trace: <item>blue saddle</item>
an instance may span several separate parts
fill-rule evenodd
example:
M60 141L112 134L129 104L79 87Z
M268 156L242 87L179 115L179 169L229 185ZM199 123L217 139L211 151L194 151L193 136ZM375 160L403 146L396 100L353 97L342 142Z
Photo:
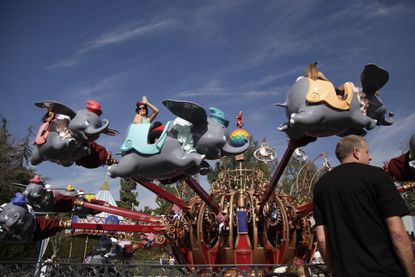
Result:
M171 122L170 120L166 125L160 137L156 143L152 144L148 144L148 135L151 125L150 123L145 123L137 124L133 123L128 127L126 138L123 143L121 147L121 153L124 154L132 150L134 150L141 154L152 155L160 153L163 146L167 137L167 134L170 128Z

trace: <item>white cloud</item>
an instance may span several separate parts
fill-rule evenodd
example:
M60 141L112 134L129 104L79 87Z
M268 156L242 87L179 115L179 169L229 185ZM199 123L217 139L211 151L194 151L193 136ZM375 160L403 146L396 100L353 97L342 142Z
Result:
M414 123L415 121L415 113L411 113L402 118L396 119L396 121L393 125L389 126L385 126L377 127L373 130L368 132L367 139L371 153L373 158L374 164L381 165L383 162L388 160L401 154L402 152L407 150L408 145L410 136L414 133L415 129Z
M163 20L156 23L145 25L134 26L111 31L111 32L103 35L87 43L86 47L79 50L78 54L83 54L97 48L105 47L110 45L124 42L145 35L151 34L155 34L169 30L173 29L176 24L176 22L172 20Z
M72 67L78 65L81 59L81 57L79 56L73 56L75 57L65 59L65 60L60 61L54 64L46 66L47 69L63 68L67 68Z
M132 25L125 27L120 27L109 32L105 33L98 37L90 40L89 42L85 43L85 46L77 51L72 57L64 59L54 64L48 66L46 67L50 69L59 68L66 68L75 66L79 64L85 55L94 50L106 47L112 45L123 43L134 39L148 35L155 35L174 29L177 25L177 21L168 19L165 19L158 22L145 25L141 23L136 23Z

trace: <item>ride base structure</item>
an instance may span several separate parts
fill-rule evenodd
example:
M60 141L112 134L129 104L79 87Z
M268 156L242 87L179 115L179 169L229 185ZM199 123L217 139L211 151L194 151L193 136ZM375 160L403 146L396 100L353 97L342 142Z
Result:
M226 169L219 173L218 178L211 186L211 194L207 193L196 180L191 177L185 177L185 181L198 195L186 202L153 183L135 178L136 182L155 192L159 196L178 206L182 212L165 216L153 216L130 210L108 205L101 206L86 202L76 201L75 205L97 210L129 218L137 222L133 225L72 223L70 228L83 229L107 230L131 232L151 232L156 234L155 245L169 244L178 263L190 266L200 264L212 265L227 264L245 265L252 264L287 264L292 262L296 256L308 264L314 252L316 245L312 232L311 215L312 208L310 203L301 203L293 196L276 193L276 186L293 152L297 147L305 145L308 141L291 141L274 174L270 181L266 179L263 172L258 169L244 167L243 158L239 160L238 168Z

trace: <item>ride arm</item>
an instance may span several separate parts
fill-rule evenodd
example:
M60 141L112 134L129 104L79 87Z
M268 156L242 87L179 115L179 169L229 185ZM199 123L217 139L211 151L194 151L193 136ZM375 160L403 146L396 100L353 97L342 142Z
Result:
M389 231L392 243L393 243L394 249L401 263L405 270L406 274L410 277L415 277L415 273L414 256L411 247L409 238L404 226L402 220L399 216L393 216L386 219L386 224Z
M114 163L115 163L115 159L113 158L111 153L107 151L105 147L93 141L90 145L90 154L79 159L75 162L77 166L82 166L86 168L96 168L105 165L110 165Z
M331 271L331 264L329 255L328 250L327 243L327 239L326 226L324 225L317 225L316 228L317 240L318 244L318 248L326 265L328 270Z

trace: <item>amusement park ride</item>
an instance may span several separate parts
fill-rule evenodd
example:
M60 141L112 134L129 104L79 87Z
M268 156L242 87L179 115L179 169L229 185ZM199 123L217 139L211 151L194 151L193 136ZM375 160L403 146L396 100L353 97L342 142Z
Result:
M191 124L181 124L176 121L167 122L157 141L153 144L147 143L147 134L152 131L150 123L132 124L121 147L122 157L117 162L106 149L95 142L100 134L115 135L116 131L108 128L108 121L100 119L101 107L96 101L88 101L86 109L76 112L61 104L51 100L35 104L47 111L37 137L31 161L35 165L47 160L67 167L74 163L88 168L109 165L108 172L109 177L128 177L180 208L180 212L164 216L155 216L110 205L101 201L88 201L46 189L42 180L32 180L22 195L18 195L9 203L2 206L0 217L0 243L23 242L48 237L63 229L89 229L154 234L154 245L170 244L177 262L191 266L197 264L288 264L296 257L308 263L317 247L313 231L312 204L301 196L312 190L312 182L302 188L306 190L301 192L297 186L295 195L279 193L278 182L293 153L298 158L306 160L302 147L322 136L354 134L363 134L377 125L389 125L393 123L377 93L388 80L388 72L374 65L366 65L361 77L362 89L355 88L352 83L345 83L336 90L331 82L310 76L298 78L287 94L287 102L278 105L286 108L288 122L281 125L279 129L287 133L289 140L287 148L270 180L265 177L261 170L244 166L244 153L250 145L248 132L242 128L242 111L237 115L237 128L225 139L228 123L223 112L216 108L209 108L209 115L200 105L186 101L166 100L162 103L175 115ZM104 212L130 219L136 223L131 225L64 222L32 213L27 204L35 208L45 205L57 212L93 213ZM199 173L204 174L212 170L206 160L216 160L224 156L236 156L238 164L236 168L224 169L211 186L209 195L192 176ZM167 183L183 180L197 195L186 202L157 185L158 181ZM260 162L270 162L276 160L276 153L264 140L253 156ZM323 153L318 158L324 159L324 165L312 176L313 180L320 171L332 169ZM184 150L182 137L190 139L192 147Z

